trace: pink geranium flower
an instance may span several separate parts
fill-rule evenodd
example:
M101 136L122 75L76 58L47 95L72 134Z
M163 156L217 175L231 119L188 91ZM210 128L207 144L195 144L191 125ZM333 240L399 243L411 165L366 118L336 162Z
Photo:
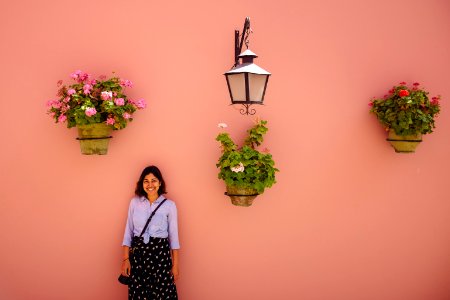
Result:
M62 123L66 121L67 119L67 117L63 114L61 114L58 118L58 123Z
M91 107L89 109L88 107L85 111L85 114L89 117L90 117L96 114L97 112L95 108Z
M124 119L128 119L127 120L131 118L131 114L130 114L126 112L124 113L122 114L124 115L122 115Z
M58 100L50 100L47 102L47 106L50 107L57 109L59 109L61 106L61 102Z
M129 87L131 88L133 84L130 80L120 79L120 85L123 87Z
M84 81L89 79L90 77L91 76L87 73L83 73L79 75L78 81L80 82L84 82Z
M62 105L61 110L62 113L66 113L67 111L68 109L69 111L70 107L69 105Z
M123 98L116 98L115 100L114 98L114 103L118 106L123 106L124 104L125 103Z
M76 92L76 90L72 88L73 89L69 89L67 92L67 93L69 96L75 94Z
M85 73L80 70L77 70L69 76L75 80L80 83L86 81L84 80L88 80L90 77L91 76L87 73Z
M70 77L76 80L79 78L80 74L82 74L82 71L80 70L76 70L75 72L70 75Z
M135 104L135 105L138 109L142 109L146 107L147 105L144 99L139 99L133 103Z
M114 125L115 121L115 119L110 117L108 117L106 121L106 124L109 125Z
M54 108L59 109L61 108L62 104L60 101L56 100L54 100L51 106Z
M88 84L85 84L83 87L83 91L85 95L91 94L90 93L90 92L92 89L93 88L92 85Z

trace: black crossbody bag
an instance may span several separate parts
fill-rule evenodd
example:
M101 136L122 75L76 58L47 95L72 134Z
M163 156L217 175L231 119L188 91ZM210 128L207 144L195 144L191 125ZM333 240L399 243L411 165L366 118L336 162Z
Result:
M143 235L147 228L152 218L156 212L162 205L167 199L164 199L156 208L151 214L148 219L139 237L133 237L133 241L130 250L129 254L129 258L128 258L131 264L131 258L133 251L133 247L134 241L136 238L139 239L143 239L142 235ZM131 283L131 273L130 276L125 276L121 274L120 275L118 278L118 280L121 284L128 285Z

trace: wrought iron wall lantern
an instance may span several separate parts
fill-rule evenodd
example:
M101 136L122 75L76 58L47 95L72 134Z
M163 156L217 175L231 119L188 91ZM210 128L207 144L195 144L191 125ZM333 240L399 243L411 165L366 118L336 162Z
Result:
M239 30L235 30L235 63L231 70L224 74L226 78L232 104L240 104L244 106L240 111L243 114L252 115L256 113L256 109L250 109L250 105L255 104L263 104L264 97L270 73L253 63L253 59L257 57L257 55L248 49L249 39L249 35L252 31L250 27L250 20L248 16L245 20L244 26L240 41L239 40L240 35ZM241 53L244 41L247 49ZM242 62L238 62L240 58Z

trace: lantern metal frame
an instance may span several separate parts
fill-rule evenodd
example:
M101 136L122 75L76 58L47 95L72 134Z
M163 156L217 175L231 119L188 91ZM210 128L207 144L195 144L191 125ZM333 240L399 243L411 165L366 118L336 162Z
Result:
M257 57L257 55L248 49L249 40L249 36L252 31L250 27L250 18L246 17L241 36L239 30L235 30L235 39L234 64L231 70L225 73L228 88L232 104L230 105L241 104L244 108L239 109L241 114L254 115L257 111L249 106L256 104L263 105L264 98L268 81L271 74L253 63L253 59ZM263 75L267 75L262 94L261 101L254 101L250 100L249 74ZM245 84L245 101L239 100L234 100L228 76L234 74L244 74ZM241 53L243 44L245 43L247 50ZM242 64L238 63L240 58L242 59Z

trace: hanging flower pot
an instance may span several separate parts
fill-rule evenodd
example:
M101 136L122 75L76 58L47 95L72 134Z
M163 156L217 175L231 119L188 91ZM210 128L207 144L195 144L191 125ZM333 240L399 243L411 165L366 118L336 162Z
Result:
M233 205L247 207L252 205L253 200L257 197L258 193L257 193L256 189L248 188L239 188L241 187L227 185L226 187L226 191L225 195L229 196Z
M373 99L369 104L371 113L375 114L382 125L389 132L387 140L398 153L414 153L415 149L422 140L422 135L432 133L435 127L435 117L440 113L440 96L433 97L429 99L428 92L421 88L419 83L413 83L412 87L408 87L406 82L401 82L395 86L381 99Z
M96 124L79 125L77 126L78 132L78 136L77 140L79 140L81 149L81 153L85 155L95 155L93 154L102 155L106 155L108 150L109 140L111 137L112 127L103 123L94 123Z
M390 129L389 132L387 140L395 150L395 152L400 153L414 153L416 148L422 140L422 135L420 134L403 136L397 135L393 129Z
M257 119L255 125L247 131L248 135L242 147L238 147L232 140L228 133L222 132L215 139L221 143L222 154L216 166L220 169L218 178L224 180L226 185L226 190L225 195L230 197L232 204L245 207L251 206L254 199L259 195L263 193L266 188L270 188L276 182L274 173L279 172L271 155L266 148L261 152L256 149L263 143L263 136L269 129L266 127L267 121ZM221 122L218 127L223 129L228 126Z
M133 119L133 113L138 110L146 108L146 102L142 99L132 100L125 93L125 89L133 86L132 81L114 76L108 79L104 76L100 76L95 80L90 74L77 70L69 76L76 82L69 85L64 85L62 80L58 81L58 86L57 99L49 100L47 113L54 119L56 123L67 123L67 128L78 127L80 145L82 154L90 155L95 154L103 155L107 153L108 143L111 136L111 130L123 130Z

